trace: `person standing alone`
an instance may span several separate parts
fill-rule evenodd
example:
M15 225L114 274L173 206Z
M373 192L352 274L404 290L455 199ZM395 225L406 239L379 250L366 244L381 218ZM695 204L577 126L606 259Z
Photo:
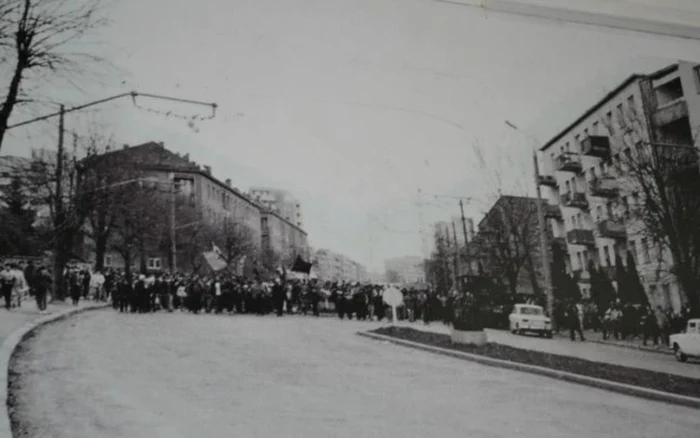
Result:
M42 313L46 313L47 305L47 297L48 291L51 285L51 278L47 269L41 266L33 277L33 286L38 310Z
M6 264L3 269L0 273L0 291L4 298L5 302L5 306L7 310L11 310L12 306L12 292L14 287L15 279L10 268L9 264Z

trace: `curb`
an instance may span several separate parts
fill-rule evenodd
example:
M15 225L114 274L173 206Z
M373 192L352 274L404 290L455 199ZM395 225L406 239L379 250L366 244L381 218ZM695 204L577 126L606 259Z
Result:
M600 340L592 340L587 337L586 342L609 346L618 348L629 349L639 351L673 356L674 354L672 350L668 347L664 348L656 348L648 347L641 345L628 344L614 341L612 342ZM564 339L568 337L562 334L557 335Z
M629 349L646 352L673 356L675 354L669 348L664 349L658 349L643 347L645 346L630 345L619 343L614 343L603 341L597 340L589 341L602 345L606 345L621 348Z
M51 314L32 322L30 322L12 332L4 341L0 347L0 400L4 400L4 414L0 415L0 438L12 438L11 423L7 404L9 393L9 368L11 359L17 346L31 333L37 329L49 324L89 310L100 309L110 306L110 304L101 303L73 309L59 313Z
M679 395L647 388L595 378L533 365L524 364L443 348L414 342L368 332L357 332L357 335L376 340L387 341L395 344L464 360L468 360L485 365L530 373L607 390L637 397L700 409L700 398Z

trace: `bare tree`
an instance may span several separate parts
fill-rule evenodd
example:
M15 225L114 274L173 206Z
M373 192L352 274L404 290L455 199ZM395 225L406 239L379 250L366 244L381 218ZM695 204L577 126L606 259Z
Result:
M139 189L138 182L143 181L144 173L134 163L128 162L129 158L126 154L112 153L114 146L113 138L104 136L98 131L94 131L87 137L85 147L88 152L87 158L81 161L83 171L82 188L82 200L85 204L87 222L84 229L95 245L95 269L100 270L104 268L104 260L110 241L113 232L124 205L129 205L133 203L133 197L138 195Z
M638 146L634 154L628 158L626 165L629 176L637 190L634 194L638 201L629 207L633 216L641 221L643 228L640 233L656 244L660 258L663 251L667 250L673 261L671 269L686 295L694 313L700 312L700 229L700 189L700 179L698 151L690 147L684 148L650 143Z
M133 184L130 192L130 196L122 198L122 202L115 205L117 211L114 217L108 246L119 254L124 262L126 276L130 278L132 265L138 260L141 272L146 271L146 250L157 245L163 236L167 223L168 202L161 189L156 184Z
M69 49L70 45L84 38L86 34L106 24L106 20L99 14L103 0L4 0L0 5L0 61L11 69L0 109L0 150L13 111L17 105L32 102L31 92L26 85L27 79L34 78L44 82L50 77L66 75L65 79L75 85L75 75L84 70L87 63L99 61L99 57L85 53L78 53Z
M220 255L224 260L229 268L239 262L244 256L254 256L255 248L252 230L247 226L230 217L224 217L212 230L212 241L218 246L221 251Z
M492 275L502 278L507 284L512 295L517 294L518 286L523 275L527 275L536 296L541 292L538 280L537 273L533 260L538 250L538 229L536 200L529 198L505 196L499 199L483 220L479 232L482 244L480 245L486 268Z

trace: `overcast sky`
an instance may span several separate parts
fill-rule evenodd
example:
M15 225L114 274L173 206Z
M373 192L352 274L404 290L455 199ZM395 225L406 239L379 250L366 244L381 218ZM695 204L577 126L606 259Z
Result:
M311 246L339 251L379 271L386 257L421 254L420 227L459 214L458 201L434 195L465 196L474 198L467 206L467 215L478 220L498 192L533 193L530 152L533 143L545 141L633 71L647 72L678 59L699 59L700 42L518 17L484 13L478 9L426 0L119 0L109 7L113 25L101 34L100 52L116 66L95 78L81 79L81 91L67 88L45 90L46 96L75 104L131 90L216 102L220 107L214 120L199 123L197 133L181 120L135 108L130 101L100 107L98 111L68 117L67 125L78 128L92 121L113 134L118 143L136 144L152 140L165 142L167 148L190 155L198 163L209 164L220 179L230 178L241 190L255 184L288 189L300 199ZM55 144L54 125L41 124L13 131L1 153L24 154L28 146L51 147ZM209 114L206 108L160 104L140 99L139 105L180 115ZM507 128L506 119L521 127L521 133ZM484 167L475 153L475 145L484 152ZM17 113L14 122L28 115ZM418 189L425 194L419 204Z

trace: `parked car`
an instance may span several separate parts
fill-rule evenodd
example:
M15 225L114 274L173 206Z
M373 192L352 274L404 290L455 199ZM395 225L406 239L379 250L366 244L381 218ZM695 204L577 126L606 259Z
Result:
M684 333L680 333L671 335L669 344L674 351L677 360L683 362L687 361L688 357L693 357L700 358L700 318L695 318L687 321L686 329Z
M551 319L545 315L543 307L535 305L523 304L516 304L512 312L509 316L509 325L511 333L523 334L528 332L535 333L548 338L552 338L552 328Z

